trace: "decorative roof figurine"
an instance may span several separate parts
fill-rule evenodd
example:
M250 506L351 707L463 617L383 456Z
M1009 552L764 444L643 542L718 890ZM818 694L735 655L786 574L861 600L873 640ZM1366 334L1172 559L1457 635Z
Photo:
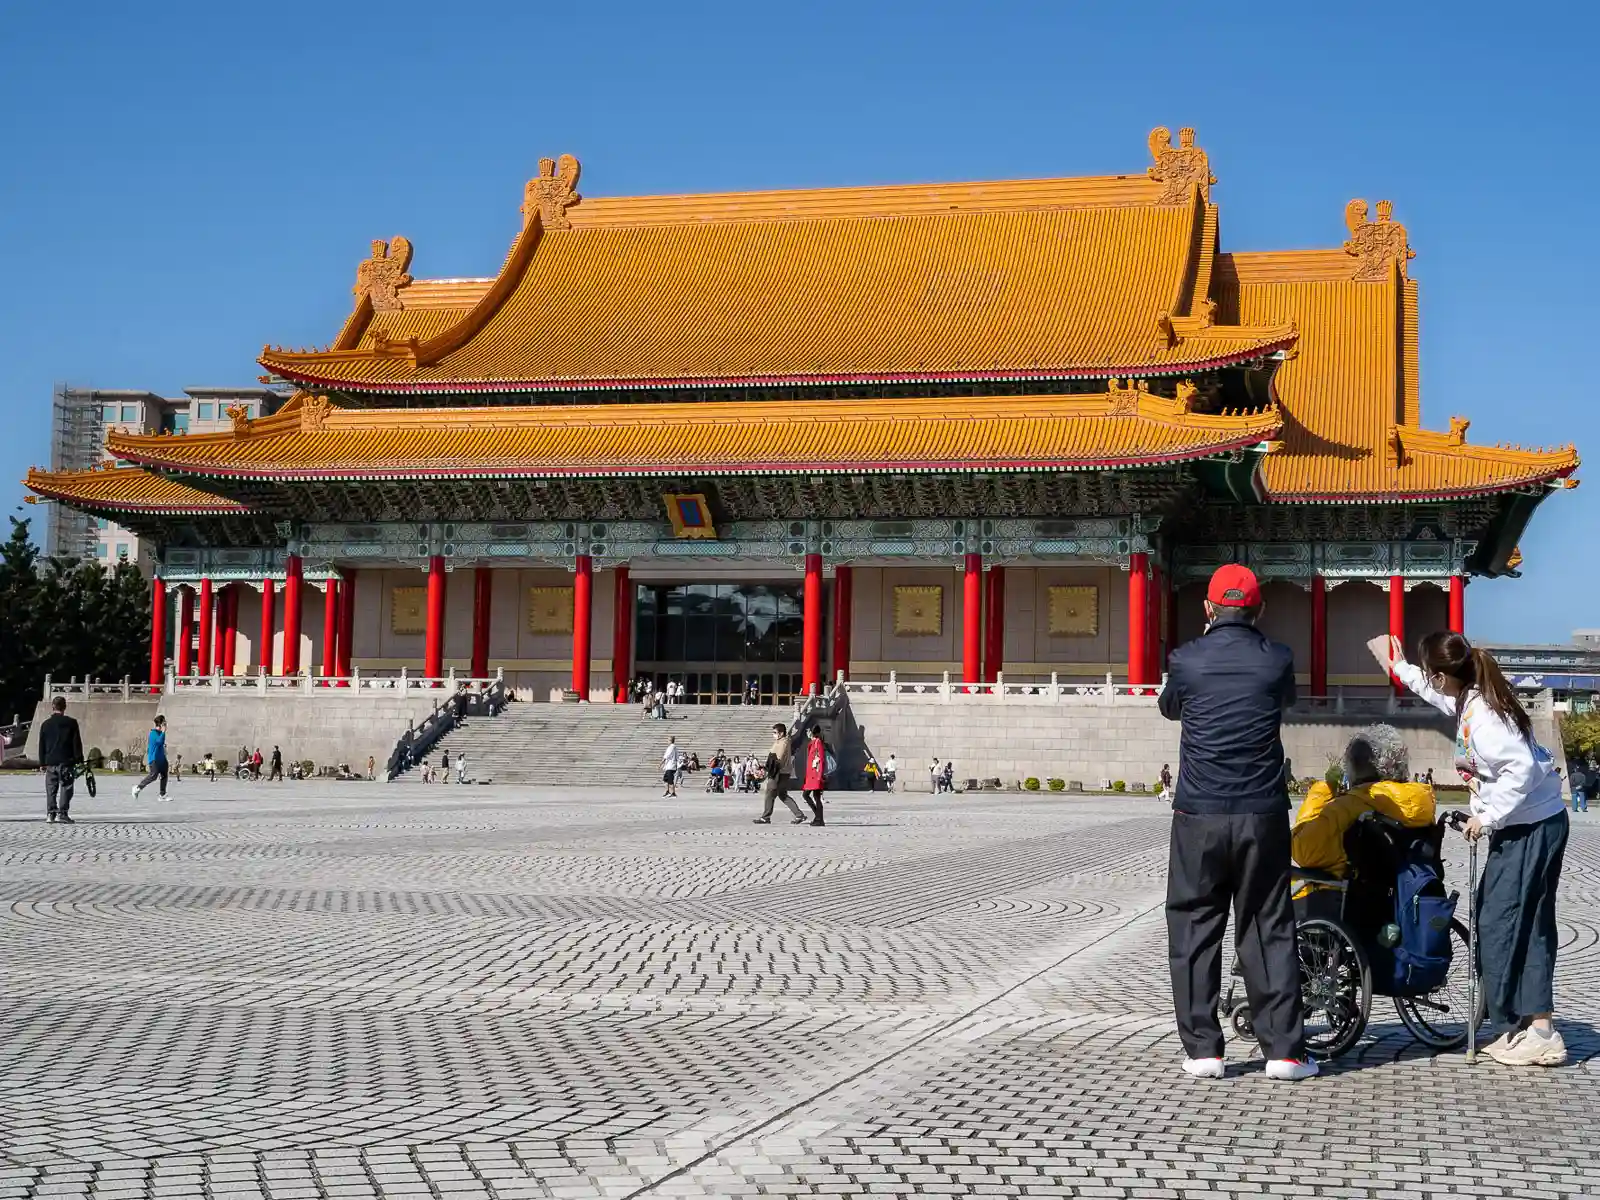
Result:
M1148 178L1166 185L1155 203L1164 205L1184 203L1188 200L1191 186L1198 186L1203 199L1209 199L1209 186L1218 182L1210 172L1207 153L1194 145L1195 130L1187 126L1179 130L1179 146L1172 146L1170 129L1158 126L1149 134L1149 147L1155 162L1147 171Z
M398 292L414 280L407 272L413 251L408 239L396 236L392 241L373 240L371 257L358 265L357 281L352 290L358 300L363 297L370 298L372 309L377 312L401 311L404 307Z
M1392 202L1385 200L1376 202L1377 221L1368 221L1368 203L1361 199L1353 199L1346 204L1346 223L1352 236L1344 244L1344 252L1359 259L1352 279L1362 282L1380 282L1386 279L1393 265L1398 263L1402 277L1406 274L1405 263L1416 255L1409 247L1405 226L1391 220Z
M565 210L579 203L581 197L576 190L581 171L579 160L571 154L562 154L559 159L541 158L538 177L527 182L522 213L525 223L531 219L534 212L539 212L543 228L565 230L572 226Z

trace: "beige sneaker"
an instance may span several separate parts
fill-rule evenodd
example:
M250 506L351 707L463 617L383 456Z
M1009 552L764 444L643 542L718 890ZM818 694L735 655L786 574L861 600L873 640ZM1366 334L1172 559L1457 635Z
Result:
M1484 1048L1484 1052L1502 1065L1521 1066L1560 1066L1567 1062L1567 1050L1560 1032L1553 1029L1547 1035L1532 1027L1508 1037L1504 1036Z

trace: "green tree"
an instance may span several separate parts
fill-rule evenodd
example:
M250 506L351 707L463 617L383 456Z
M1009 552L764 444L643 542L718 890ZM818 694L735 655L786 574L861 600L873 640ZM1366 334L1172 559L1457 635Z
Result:
M7 617L0 625L0 714L31 714L41 694L45 676L116 681L125 675L135 682L148 682L149 584L132 564L120 563L108 570L97 563L67 558L41 559L29 536L29 521L12 518L11 538L0 546L0 609Z
M1563 747L1569 763L1579 760L1592 761L1600 758L1600 713L1568 714L1561 722Z

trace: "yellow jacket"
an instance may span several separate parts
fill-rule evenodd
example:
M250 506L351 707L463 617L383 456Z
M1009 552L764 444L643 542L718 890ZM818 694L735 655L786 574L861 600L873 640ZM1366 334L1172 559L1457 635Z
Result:
M1348 867L1344 846L1344 835L1364 812L1375 810L1409 827L1423 827L1435 821L1435 800L1432 786L1427 784L1381 781L1359 785L1336 797L1326 782L1318 781L1308 792L1298 812L1292 834L1292 853L1295 863L1302 867L1328 871L1343 877Z

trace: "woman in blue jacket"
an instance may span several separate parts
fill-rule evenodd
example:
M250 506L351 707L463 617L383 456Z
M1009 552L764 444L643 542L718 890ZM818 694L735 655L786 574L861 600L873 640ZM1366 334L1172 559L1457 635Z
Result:
M147 737L147 749L146 760L149 774L132 788L132 798L137 800L142 789L159 780L160 790L158 797L159 801L167 801L168 767L166 748L165 717L158 714L154 719L153 726Z

